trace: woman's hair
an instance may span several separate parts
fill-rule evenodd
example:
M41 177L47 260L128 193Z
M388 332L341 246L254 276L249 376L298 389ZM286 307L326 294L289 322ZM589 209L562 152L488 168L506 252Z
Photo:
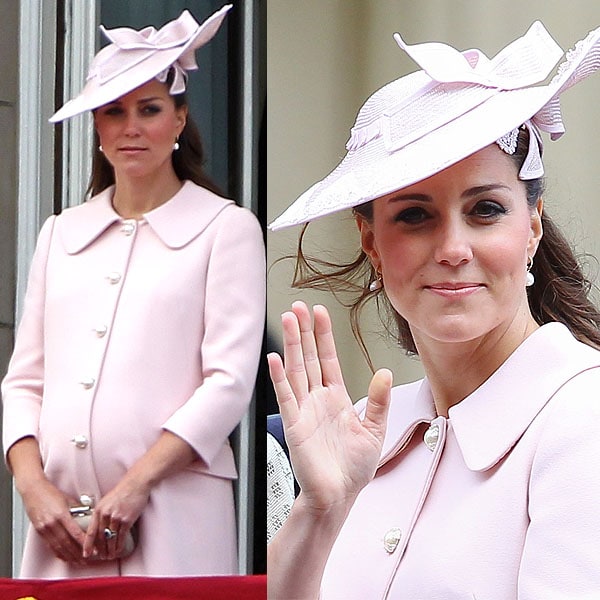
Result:
M600 313L588 297L592 284L585 276L568 242L544 209L542 216L543 235L536 252L531 270L535 278L535 284L527 288L529 304L533 316L539 325L554 321L564 323L577 339L600 349ZM352 330L369 364L373 368L360 328L360 317L363 309L370 301L374 301L384 327L408 354L417 354L417 350L407 321L392 307L383 288L371 292L368 284L378 277L366 253L361 250L354 260L342 264L309 257L303 252L303 243L308 224L303 227L299 241L293 283L293 287L318 289L331 291L342 304L350 309ZM544 190L544 178L525 181L528 206L533 211ZM511 157L519 170L527 155L529 140L528 128L520 128L517 149ZM354 214L369 222L373 219L373 201L354 207Z
M179 149L172 153L172 162L176 175L181 180L189 180L217 194L222 195L221 189L204 173L203 166L205 161L203 147L199 131L188 112L185 126L178 139ZM99 136L94 130L94 139L92 163L92 172L86 194L92 196L96 195L115 183L114 168L99 149ZM177 109L188 105L186 93L171 96ZM173 70L171 70L164 85L170 87L173 80Z

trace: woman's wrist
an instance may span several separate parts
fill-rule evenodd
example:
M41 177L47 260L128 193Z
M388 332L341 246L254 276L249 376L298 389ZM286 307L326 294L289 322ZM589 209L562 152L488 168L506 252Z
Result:
M28 436L18 440L9 449L7 453L7 461L13 475L16 489L21 495L25 494L31 489L37 487L42 483L46 483L48 481L44 472L38 442L33 436Z
M14 477L15 487L17 491L22 497L26 497L31 490L39 490L40 486L49 483L49 481L41 468L33 472L24 472L18 476L15 473Z
M360 490L356 492L339 486L329 486L323 485L315 490L306 491L301 489L300 493L296 500L305 510L312 513L319 518L328 518L345 517L354 504Z

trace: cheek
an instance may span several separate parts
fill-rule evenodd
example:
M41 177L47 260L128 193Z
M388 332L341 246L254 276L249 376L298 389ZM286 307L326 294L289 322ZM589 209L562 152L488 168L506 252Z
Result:
M155 124L149 132L148 130L148 136L156 142L167 144L171 144L175 141L177 130L174 121L169 119Z
M430 261L432 253L431 248L431 244L424 240L417 237L403 236L394 235L386 237L382 235L379 239L379 243L378 247L382 270L387 279L392 280L401 280L411 277L420 272L423 268Z
M485 263L498 272L516 272L520 274L525 267L528 249L528 244L531 234L531 227L528 219L524 219L511 227L500 230L486 239L479 245L478 254Z
M95 128L98 134L101 139L106 139L110 137L112 128L111 128L109 123L105 121L101 118L97 118L95 121Z

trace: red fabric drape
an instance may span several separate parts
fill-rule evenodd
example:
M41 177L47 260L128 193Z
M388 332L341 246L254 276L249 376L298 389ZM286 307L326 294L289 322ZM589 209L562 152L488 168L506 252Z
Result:
M266 600L266 575L256 576L180 578L115 577L111 578L56 580L26 580L0 579L0 600L17 600L30 597L40 600L215 600Z

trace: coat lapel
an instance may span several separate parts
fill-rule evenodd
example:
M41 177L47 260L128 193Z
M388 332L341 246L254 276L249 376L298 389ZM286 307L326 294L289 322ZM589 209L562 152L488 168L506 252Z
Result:
M161 241L167 246L173 249L182 248L202 233L221 211L234 203L215 194L187 180L180 190L168 201L154 210L144 214L144 218ZM75 254L82 251L91 244L115 223L124 221L112 206L112 199L114 192L114 185L80 205L67 209L61 215L57 222L60 237L68 254Z
M600 366L600 352L576 340L565 326L559 323L549 323L538 329L522 343L502 366L485 382L469 396L449 410L449 416L460 448L467 467L474 471L484 471L491 468L505 456L517 442L532 422L557 391L568 381L583 371ZM541 372L545 373L543 378L537 375Z
M494 466L509 452L555 393L568 381L585 370L600 367L600 352L577 341L562 323L549 323L538 329L522 343L501 367L473 393L449 410L449 418L466 465L471 471L484 471ZM386 435L378 468L382 466L403 450L420 424L430 422L437 417L429 384L426 379L393 388ZM359 412L364 413L364 399L359 406ZM543 371L544 379L536 376Z

